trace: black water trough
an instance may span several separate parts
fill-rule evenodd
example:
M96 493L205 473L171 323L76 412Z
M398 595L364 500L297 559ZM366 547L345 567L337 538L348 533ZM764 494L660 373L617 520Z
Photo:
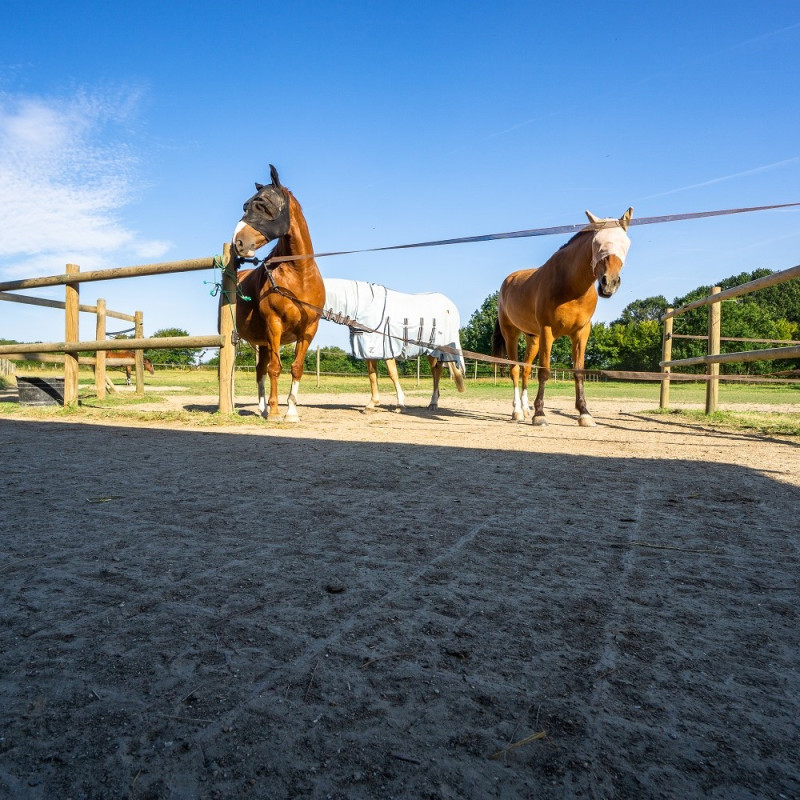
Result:
M64 405L64 377L47 378L35 377L21 377L17 376L17 383L20 405L27 406L33 406Z

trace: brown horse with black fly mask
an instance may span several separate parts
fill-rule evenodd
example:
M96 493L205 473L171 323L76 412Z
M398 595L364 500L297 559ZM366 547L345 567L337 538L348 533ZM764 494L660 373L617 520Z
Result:
M591 329L591 321L599 296L610 298L620 286L620 275L630 244L626 231L634 211L631 207L620 219L600 219L586 211L590 223L564 245L540 268L517 271L507 277L500 288L497 305L498 315L493 338L493 354L516 360L519 335L524 334L527 342L524 363L521 395L518 384L520 367L514 364L511 369L514 392L512 419L522 421L529 411L527 387L534 358L539 354L538 391L534 405L533 425L546 425L544 406L545 383L550 376L550 360L553 341L563 335L570 336L571 342L579 426L591 426L595 424L586 406L583 373L586 345Z
M313 248L306 221L299 203L290 191L281 185L277 170L270 164L271 185L255 184L257 192L243 206L244 213L233 234L231 247L240 260L254 259L255 251L276 238L278 242L266 259L253 269L238 273L240 288L236 305L236 325L240 336L259 349L256 373L261 415L267 419L278 419L278 379L281 372L280 345L297 342L291 370L292 380L284 422L298 422L297 403L299 384L302 377L305 356L317 329L325 299L323 280L313 256ZM265 395L265 375L269 373L270 389L268 403Z

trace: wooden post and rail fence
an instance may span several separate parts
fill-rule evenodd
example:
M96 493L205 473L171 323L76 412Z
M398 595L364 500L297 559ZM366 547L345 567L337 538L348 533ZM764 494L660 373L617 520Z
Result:
M104 378L105 367L129 364L130 359L108 359L105 352L124 348L135 352L137 387L143 386L143 349L219 348L219 412L233 413L235 406L234 392L236 279L234 273L223 268L220 291L218 333L205 336L143 337L142 313L138 312L133 316L107 310L103 299L95 306L82 306L79 301L80 283L212 269L217 265L214 258L207 258L99 270L82 273L77 265L67 265L65 274L0 283L0 299L65 309L65 338L64 342L0 345L0 358L7 355L35 360L63 360L65 371L64 405L75 405L78 398L78 365L94 361L97 372ZM800 277L800 265L723 291L715 286L711 295L676 309L669 308L661 318L664 323L661 368L660 408L668 408L671 371L672 367L704 364L708 366L707 375L697 377L707 381L706 413L713 413L717 408L720 364L800 357L800 342L790 342L784 347L721 354L720 341L739 341L765 343L779 343L774 340L744 339L724 339L720 337L721 305L723 301ZM708 336L673 335L673 318L690 310L710 306ZM676 360L672 360L672 341L677 338L708 339L708 355ZM105 317L113 317L135 322L134 339L110 340L105 338ZM55 286L65 285L65 302L5 294L18 290ZM97 313L95 340L80 341L78 319L79 311ZM230 244L223 246L223 267L230 263ZM96 359L79 357L79 352L96 352Z
M717 411L720 374L718 365L728 363L744 363L767 360L796 358L800 356L800 342L794 341L785 343L783 347L727 353L720 353L721 341L739 341L755 343L778 344L777 340L754 339L721 337L721 303L726 300L784 283L795 278L800 278L800 265L793 267L723 291L719 286L713 287L709 296L689 303L677 309L668 308L665 314L660 318L664 323L661 368L664 377L661 382L660 409L668 408L671 367L707 364L707 374L701 378L706 380L706 398L705 413L710 414ZM690 310L709 306L708 336L678 335L673 334L673 318ZM672 341L677 338L708 339L708 355L672 360Z
M137 379L136 390L137 394L143 394L143 357L142 351L136 351L135 358L106 358L105 351L97 351L95 357L78 357L78 363L84 365L94 365L96 390L98 399L105 399L107 385L115 391L106 376L106 366L135 366ZM137 312L133 315L107 309L105 299L100 298L95 306L79 304L77 311L96 315L96 341L106 339L106 321L108 317L134 323L134 329L140 337L143 324L142 312ZM66 310L66 302L10 293L0 291L0 301ZM65 355L47 354L40 351L26 354L24 360L64 364L66 359ZM20 354L5 354L13 359ZM142 362L141 371L137 368L140 361ZM124 343L119 345L124 349Z
M234 273L222 268L218 334L203 336L165 337L143 337L141 311L132 317L104 310L104 302L95 307L79 305L80 283L211 269L215 267L215 259L208 258L99 270L82 273L77 265L68 264L65 274L0 283L0 293L60 285L65 285L65 303L18 296L16 301L65 309L65 338L64 342L0 345L0 358L9 355L24 358L30 354L40 357L35 360L44 360L43 354L64 354L64 405L76 405L78 398L78 368L81 361L80 352L94 352L98 355L95 366L103 373L106 365L115 365L118 359L105 359L105 352L122 349L133 350L136 354L135 362L138 387L143 384L143 349L205 348L220 348L219 383L219 412L234 413L235 314L236 282ZM105 316L113 316L135 322L135 335L133 339L115 340L105 339ZM80 341L78 318L80 310L97 312L98 318L94 340ZM226 243L223 249L223 266L230 262L230 246Z

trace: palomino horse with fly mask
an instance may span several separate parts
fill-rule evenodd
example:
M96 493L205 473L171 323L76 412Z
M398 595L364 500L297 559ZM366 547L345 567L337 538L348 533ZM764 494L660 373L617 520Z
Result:
M630 246L630 240L626 232L634 210L630 207L620 219L600 219L586 211L590 223L575 235L539 268L514 272L504 280L498 295L498 315L493 338L493 354L516 360L519 335L524 334L527 342L522 373L522 393L518 388L520 365L511 366L514 394L512 420L523 420L529 410L527 387L534 358L539 355L538 390L534 404L533 425L546 425L544 410L544 387L550 375L551 348L554 340L564 335L571 338L578 420L580 426L591 426L595 424L586 406L583 374L586 346L598 297L610 298L620 286L620 273Z
M267 258L256 268L239 273L239 290L236 305L236 324L239 335L258 349L256 375L261 415L267 419L278 419L278 379L281 372L280 349L283 344L296 343L291 370L292 380L284 422L298 422L297 401L300 381L302 377L305 356L317 329L325 298L325 291L321 275L313 256L313 248L306 221L299 203L290 191L281 185L277 170L270 164L271 185L256 184L256 193L243 206L244 213L233 234L232 247L239 259L254 259L255 251L274 239L278 242ZM265 374L271 379L268 403L265 394Z

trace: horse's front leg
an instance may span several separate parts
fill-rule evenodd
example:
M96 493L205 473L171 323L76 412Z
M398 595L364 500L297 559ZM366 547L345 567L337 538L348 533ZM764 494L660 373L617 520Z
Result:
M366 411L373 411L377 409L380 404L380 397L378 384L377 367L377 360L368 360L366 362L370 384L371 395L368 403L365 408Z
M586 346L592 325L588 323L572 338L572 357L573 361L576 398L576 408L579 413L578 424L583 427L592 427L596 425L587 407L584 394L584 377L583 372L585 361Z
M395 411L399 413L405 410L405 397L400 382L395 359L391 358L386 360L387 371L395 389L396 395L396 406Z
M432 356L427 355L433 380L433 393L428 408L431 410L438 410L439 389L440 381L443 371L443 363Z
M546 383L550 376L550 362L553 339L552 329L548 327L544 327L541 332L540 336L539 351L539 363L538 378L539 384L537 394L534 403L534 416L532 422L534 426L546 426L547 423L544 412L544 396Z
M129 386L131 385L131 370L130 366L126 366L125 368L126 376L126 385Z

